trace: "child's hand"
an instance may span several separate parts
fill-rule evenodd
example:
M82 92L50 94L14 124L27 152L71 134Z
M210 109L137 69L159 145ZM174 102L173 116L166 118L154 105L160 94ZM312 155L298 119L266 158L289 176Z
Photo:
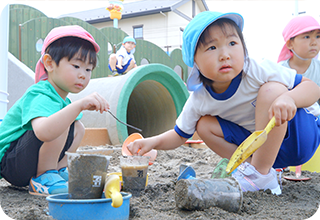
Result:
M287 121L289 121L295 116L297 109L295 102L290 96L283 94L277 98L272 104L269 110L269 118L272 118L272 116L275 116L276 122L276 126L279 126Z
M120 69L124 69L123 68L122 66L118 64L119 65L115 65Z
M101 95L96 92L93 93L83 98L78 101L81 101L81 110L93 110L100 111L100 113L104 113L102 112L109 110L109 104Z
M146 139L141 139L135 140L135 141L130 143L127 147L132 154L133 155L137 155L141 156L148 152L154 148L153 142L149 139L148 138Z

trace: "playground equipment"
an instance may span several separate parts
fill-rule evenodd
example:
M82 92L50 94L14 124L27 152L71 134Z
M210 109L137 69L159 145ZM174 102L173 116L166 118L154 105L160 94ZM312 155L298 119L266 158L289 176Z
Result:
M189 95L189 93L184 83L178 75L170 68L161 64L147 64L149 65L140 66L131 70L127 74L122 76L91 79L86 89L77 94L68 95L73 102L92 93L97 92L105 98L110 103L110 111L117 116L118 119L126 123L142 129L141 136L148 137L156 135L173 128L175 124L175 120L182 110L183 106ZM81 120L86 128L107 128L110 140L113 145L121 144L128 136L137 131L120 123L107 113L102 114L92 111L85 111Z
M8 96L7 89L7 81L8 75L7 77L8 67L8 61L7 57L8 45L8 34L4 34L9 32L8 31L8 23L9 7L7 4L0 12L1 17L0 22L0 29L2 34L0 36L0 42L1 52L0 50L1 57L0 62L1 70L0 91L0 125L7 111L7 104L8 103L7 96Z
M110 19L112 19L113 20L114 28L118 28L118 20L120 20L122 18L123 4L122 5L123 0L119 0L121 1L109 1L109 4L107 8L106 8L110 13Z

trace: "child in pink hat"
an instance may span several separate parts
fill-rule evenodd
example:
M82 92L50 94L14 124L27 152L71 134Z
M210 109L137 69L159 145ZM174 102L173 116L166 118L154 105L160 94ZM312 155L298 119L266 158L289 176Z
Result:
M85 130L83 125L79 120L82 116L82 110L95 110L101 113L109 109L109 103L96 92L72 103L67 96L70 93L79 93L88 85L92 72L96 65L99 46L88 32L79 26L64 26L52 29L45 39L40 58L36 67L36 84L32 85L26 92L8 111L0 126L0 156L1 166L0 175L13 185L18 186L29 186L29 193L36 195L49 195L61 193L68 193L68 176L66 152L75 152L83 138Z
M304 15L306 16L298 16L292 19L287 25L284 29L282 33L285 41L286 42L281 51L278 60L280 64L286 67L291 68L296 70L298 74L302 74L303 76L312 80L320 87L320 61L314 58L318 55L320 48L320 25L313 17Z

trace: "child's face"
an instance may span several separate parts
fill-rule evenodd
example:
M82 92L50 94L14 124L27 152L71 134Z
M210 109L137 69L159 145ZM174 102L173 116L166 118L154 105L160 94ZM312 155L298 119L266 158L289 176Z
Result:
M299 56L305 59L311 59L315 57L319 52L320 48L320 30L315 30L313 31L307 32L296 36L294 39L288 41L287 46L289 49L293 49Z
M135 44L134 42L129 41L123 44L123 45L125 49L129 52L134 49L136 45Z
M233 79L242 71L244 63L244 51L242 43L234 27L229 25L225 25L225 31L222 31L220 27L215 25L209 27L207 36L205 39L205 43L199 43L196 51L194 60L198 67L200 71L205 77L214 81L212 86L216 93L223 92L227 89Z
M62 58L59 63L58 67L54 61L52 63L52 70L49 72L48 70L48 79L62 98L64 98L70 93L78 93L84 89L88 85L91 75L93 69L93 65L89 63L88 56L85 62L80 59L78 52L69 62L67 57Z

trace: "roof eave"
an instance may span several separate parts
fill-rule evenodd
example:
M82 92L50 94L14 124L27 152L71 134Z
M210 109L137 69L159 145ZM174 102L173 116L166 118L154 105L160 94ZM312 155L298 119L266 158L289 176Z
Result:
M207 4L205 0L202 0L202 2L207 12L208 10L209 12L209 6L208 8Z

